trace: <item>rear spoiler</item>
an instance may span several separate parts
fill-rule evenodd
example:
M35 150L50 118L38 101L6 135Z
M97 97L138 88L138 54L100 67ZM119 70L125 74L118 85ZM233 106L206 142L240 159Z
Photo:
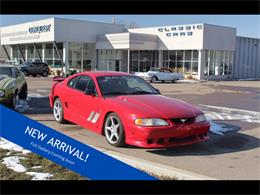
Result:
M60 82L66 79L67 78L69 77L62 77L56 76L53 78L53 82L56 81L56 82Z

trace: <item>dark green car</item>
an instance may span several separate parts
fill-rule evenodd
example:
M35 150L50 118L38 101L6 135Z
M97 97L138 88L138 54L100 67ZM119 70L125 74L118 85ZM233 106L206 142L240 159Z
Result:
M15 108L18 98L21 99L26 99L27 97L28 90L27 88L27 84L23 73L16 67L15 66L2 64L1 66L0 64L0 103L5 105L11 108Z

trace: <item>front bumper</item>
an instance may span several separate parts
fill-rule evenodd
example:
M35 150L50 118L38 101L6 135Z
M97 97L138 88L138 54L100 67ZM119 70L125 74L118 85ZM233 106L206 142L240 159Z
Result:
M0 104L8 105L10 103L11 99L11 96L10 98L4 97L1 98L0 96Z
M187 125L172 126L162 127L144 127L133 125L129 126L130 130L127 135L126 139L126 143L132 145L145 148L158 148L169 147L182 146L200 142L209 139L208 133L210 125L207 121L203 123L195 123Z

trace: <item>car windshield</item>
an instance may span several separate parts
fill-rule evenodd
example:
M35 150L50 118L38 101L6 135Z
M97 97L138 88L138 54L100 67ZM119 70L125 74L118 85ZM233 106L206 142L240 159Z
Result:
M23 66L29 66L33 63L31 62L26 62L21 65Z
M12 76L12 72L10 67L0 67L0 75L7 75L11 77Z
M150 71L158 72L162 72L161 71L160 69L152 69L154 68L150 69Z
M103 96L123 95L135 95L154 94L159 94L154 88L142 79L138 77L132 76L105 76L103 77L98 77L97 80L101 91Z

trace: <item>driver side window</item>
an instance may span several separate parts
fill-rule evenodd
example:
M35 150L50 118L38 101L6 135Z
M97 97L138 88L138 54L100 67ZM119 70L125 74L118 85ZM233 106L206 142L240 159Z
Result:
M75 88L79 90L84 92L86 89L90 80L90 78L86 76L80 76L78 80L77 81Z
M75 87L77 89L83 92L87 91L94 92L95 95L97 95L96 88L94 82L90 77L86 76L80 76L77 81Z
M12 73L14 77L18 77L20 74L19 70L16 68L12 68Z

